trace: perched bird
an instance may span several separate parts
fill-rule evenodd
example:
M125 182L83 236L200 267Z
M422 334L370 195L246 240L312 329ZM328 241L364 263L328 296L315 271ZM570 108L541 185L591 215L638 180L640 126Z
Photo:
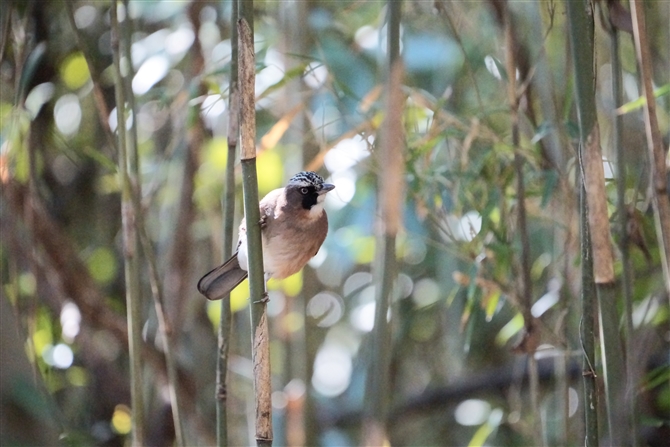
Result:
M290 179L286 187L273 190L260 201L261 229L265 276L266 280L270 278L283 279L298 272L317 252L325 239L328 228L327 215L323 208L326 193L332 190L335 186L324 182L323 178L313 172L304 171L297 174ZM222 299L248 276L248 262L246 228L246 220L242 219L239 229L239 240L235 254L223 264L203 276L198 283L198 291L210 300Z

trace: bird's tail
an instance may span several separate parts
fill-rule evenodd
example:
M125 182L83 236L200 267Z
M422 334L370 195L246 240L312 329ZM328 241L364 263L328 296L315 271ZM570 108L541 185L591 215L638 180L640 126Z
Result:
M247 277L247 271L241 269L237 257L237 252L232 257L223 264L204 275L199 281L197 287L200 293L210 300L217 300L221 299L228 294Z

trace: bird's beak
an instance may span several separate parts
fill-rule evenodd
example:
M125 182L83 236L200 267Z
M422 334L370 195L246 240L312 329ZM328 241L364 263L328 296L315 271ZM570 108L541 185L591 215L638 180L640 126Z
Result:
M320 195L324 194L330 191L335 188L335 185L326 183L321 184L321 188L318 193Z

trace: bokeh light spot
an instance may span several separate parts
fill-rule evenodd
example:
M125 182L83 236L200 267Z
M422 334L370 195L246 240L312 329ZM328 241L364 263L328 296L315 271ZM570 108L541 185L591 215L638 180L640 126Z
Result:
M417 281L414 286L412 294L412 299L419 309L420 308L433 304L440 299L440 288L436 281L430 278L424 278Z
M317 320L317 326L322 327L329 327L338 322L344 313L344 303L341 297L331 292L321 292L310 299L307 305L307 315Z
M375 236L365 236L357 239L356 243L352 244L351 249L353 250L354 258L355 262L359 264L370 264L374 260L375 248Z
M81 52L76 52L67 57L63 62L61 66L60 73L62 79L64 83L69 89L74 90L81 88L90 78L87 62Z
M65 94L58 99L54 107L54 118L56 126L61 133L67 136L72 135L78 131L82 117L82 112L78 97L73 94Z
M478 399L469 399L460 403L457 407L454 415L456 420L460 425L467 426L473 426L480 425L487 421L491 412L491 407L488 402Z
M279 154L273 150L267 150L258 155L257 159L258 183L259 194L261 197L269 192L282 186L283 178L284 174L283 169L283 163Z
M317 392L327 397L336 397L345 391L350 382L352 367L352 362L351 357L345 349L337 345L331 343L323 346L319 351L314 362L314 371L312 379L312 384Z
M62 336L65 341L72 342L79 332L81 320L81 314L76 304L72 302L68 302L64 304L60 314L60 319L62 330Z
M50 365L60 369L66 369L70 367L74 359L74 355L70 347L66 344L60 343L55 346L47 345L43 351L42 356L45 362Z
M375 301L369 302L354 308L352 312L351 311L350 321L353 326L360 331L365 332L370 332L374 328L375 308Z
M117 405L112 416L111 422L112 428L116 433L123 435L130 433L132 426L130 408L124 405Z
M108 249L104 247L99 247L94 249L90 256L85 260L89 271L94 280L101 284L107 284L113 280L117 272L117 263L114 254Z
M416 315L412 320L409 334L412 339L418 342L424 342L430 340L433 336L437 328L437 323L434 312L428 313L424 312Z

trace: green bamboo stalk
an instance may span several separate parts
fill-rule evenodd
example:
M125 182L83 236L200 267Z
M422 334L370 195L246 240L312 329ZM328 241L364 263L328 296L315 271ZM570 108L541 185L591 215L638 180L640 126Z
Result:
M254 377L255 405L255 433L257 446L271 446L273 437L272 430L271 381L269 335L263 265L260 222L260 216L257 180L255 138L255 59L253 41L253 29L249 23L253 23L253 2L243 1L238 24L240 109L241 157L245 215L247 226L247 233L252 341L252 357Z
M231 6L231 57L229 95L229 115L227 144L228 148L226 171L226 185L222 201L222 205L224 218L222 231L223 243L222 251L224 260L228 259L232 254L234 238L235 178L235 160L239 134L239 102L238 79L238 35L237 31L238 9L238 0L233 0ZM224 447L228 445L228 436L227 423L228 419L227 406L227 370L230 342L232 331L232 315L229 296L221 300L221 313L218 332L217 380L216 389L217 429L217 446Z
M644 10L644 3L640 0L631 0L630 5L633 27L633 32L639 69L643 91L646 101L644 109L644 117L648 149L652 188L652 199L657 237L659 245L666 291L670 300L670 203L667 192L667 177L666 154L663 144L656 114L656 100L653 93L652 78L652 67L650 49L647 39L647 34Z
M384 175L379 176L379 189L378 193L383 234L379 239L376 257L375 315L372 356L367 377L364 440L364 445L382 445L387 442L386 427L391 390L389 369L392 347L391 328L387 318L391 304L394 283L397 277L396 244L396 235L402 223L403 172L404 164L402 153L402 102L401 83L403 68L400 56L400 27L402 4L401 0L389 0L387 21L388 63L386 71L387 81L387 114L382 130L383 144L380 151L380 166L384 166Z
M135 218L133 206L133 190L129 175L128 168L129 163L127 151L126 119L124 87L120 64L121 57L120 48L120 32L117 11L118 4L115 0L111 6L111 45L113 53L115 76L115 93L117 109L118 155L119 179L122 191L121 199L124 267L125 274L130 366L132 422L132 446L140 446L144 444L144 404L142 386L141 331L142 325L140 283L140 277L137 246L137 234L135 226Z
M127 103L127 108L132 114L132 123L128 133L126 153L128 157L129 175L133 197L133 211L136 218L135 223L146 259L149 267L149 279L151 287L152 295L163 346L163 353L165 357L168 390L175 433L175 446L180 447L186 445L179 405L178 394L178 381L176 361L173 355L173 335L164 304L164 298L153 247L149 237L146 233L144 214L141 204L142 194L141 190L140 163L138 149L137 124L137 111L135 98L132 89L132 81L134 74L131 51L132 37L132 23L128 14L129 0L123 0L123 4L126 10L126 19L120 24L121 32L120 51L127 62L127 69L123 77L124 93Z
M132 62L131 46L132 42L132 26L130 16L128 12L129 0L122 0L126 13L125 20L121 23L120 50L127 63L127 68L123 77L123 82L128 111L132 114L132 124L128 132L127 149L130 179L137 197L141 197L140 185L138 145L137 126L137 116L136 103L132 88L132 80L134 76L134 70Z
M595 284L593 276L593 264L591 252L591 245L587 214L588 210L585 191L581 181L579 179L580 201L581 277L582 282L581 301L581 308L582 314L580 326L580 337L583 354L583 388L585 431L584 447L595 447L599 446L598 400L597 377L595 359L595 341L596 337L595 318L596 294Z
M506 47L506 69L509 74L507 82L507 89L510 112L512 143L515 152L514 163L517 191L517 230L521 248L520 271L521 280L520 285L520 303L525 325L525 337L524 347L528 355L528 366L530 387L531 411L529 417L535 445L542 446L546 445L540 416L538 367L535 355L533 317L531 313L532 297L530 246L528 235L525 196L524 169L525 161L519 150L520 141L519 118L519 96L517 90L516 78L513 74L517 72L517 64L515 51L516 45L514 31L509 3L504 5L504 28Z
M574 61L574 68L580 137L579 159L583 182L586 193L588 222L589 224L593 265L593 276L596 286L600 327L601 356L603 363L603 377L605 385L606 409L610 441L615 445L626 445L626 420L632 416L622 411L625 379L623 354L621 346L615 296L613 258L611 247L601 150L595 100L594 40L594 17L591 3L585 0L581 2L567 1L567 7L572 57Z
M622 70L619 52L618 29L610 22L609 28L612 87L612 95L614 106L612 111L613 141L617 162L617 204L619 241L622 263L622 293L625 307L626 351L626 395L627 411L631 414L629 431L632 435L631 442L633 447L637 446L637 436L635 382L635 374L633 350L633 339L632 304L633 300L632 289L632 269L630 255L630 241L628 233L628 209L625 198L626 188L626 176L625 155L623 143L623 129L622 116L616 113L616 109L622 104Z

